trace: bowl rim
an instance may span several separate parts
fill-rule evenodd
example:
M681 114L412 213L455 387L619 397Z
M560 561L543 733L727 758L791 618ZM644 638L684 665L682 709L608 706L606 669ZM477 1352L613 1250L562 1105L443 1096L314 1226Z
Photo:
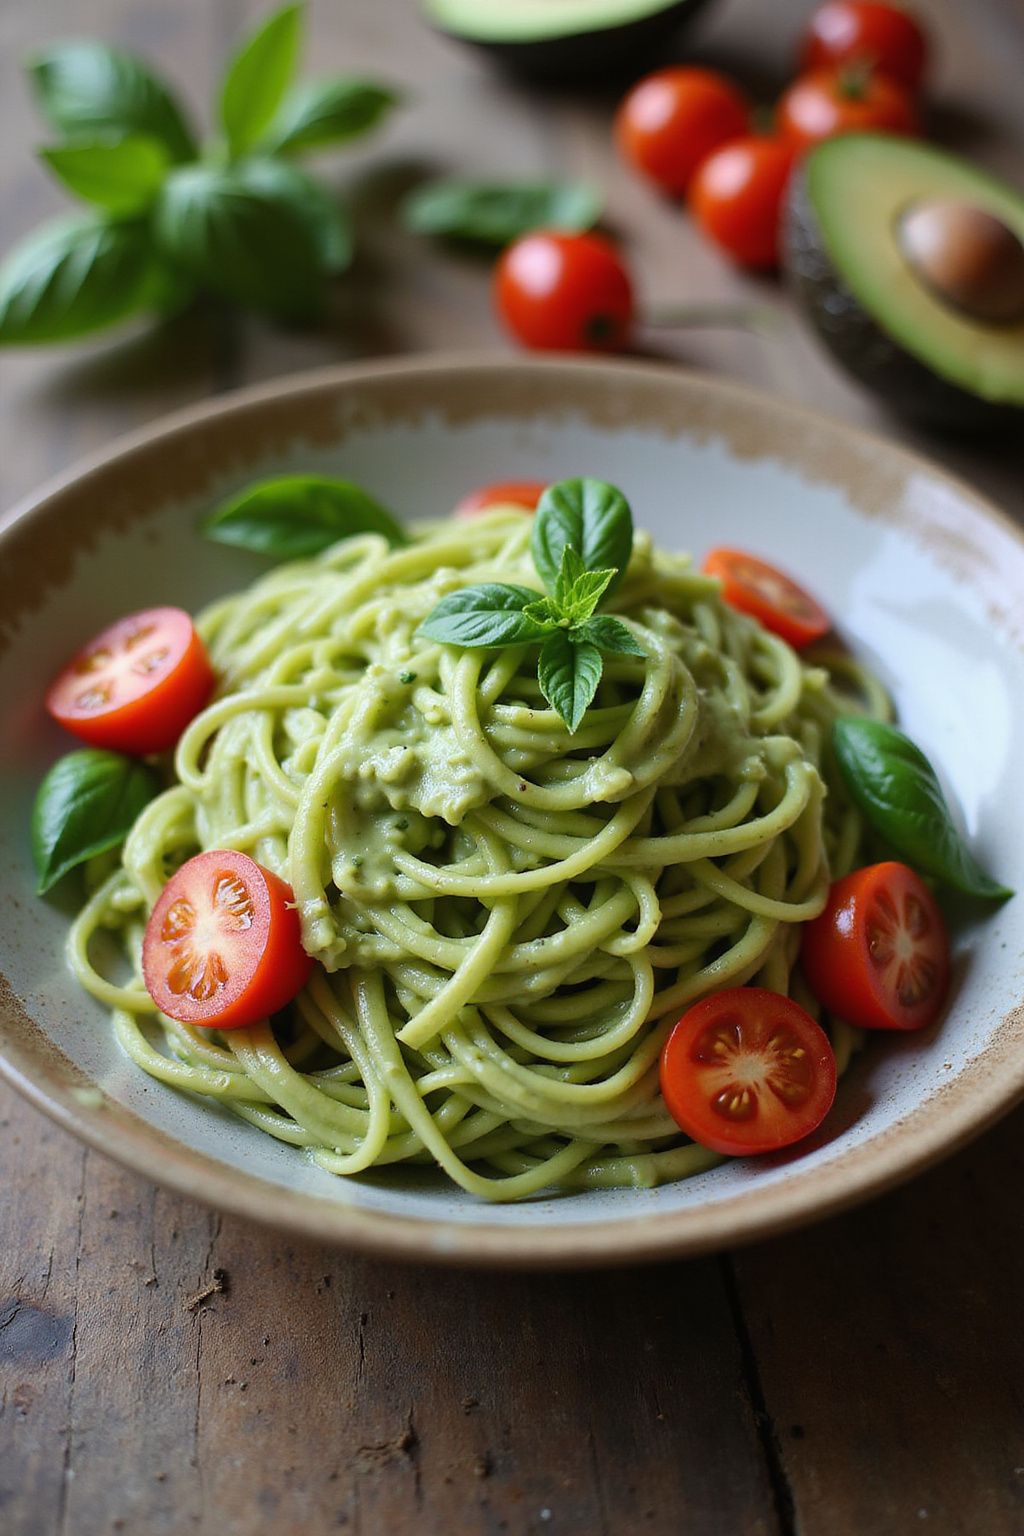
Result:
M398 1260L490 1268L522 1269L608 1267L689 1256L763 1239L844 1210L904 1181L967 1143L1024 1099L1024 1001L1004 1016L987 1048L929 1099L833 1164L729 1196L713 1205L628 1217L619 1212L581 1225L467 1222L381 1211L291 1190L196 1151L110 1099L94 1103L88 1079L65 1057L27 1012L0 974L0 1076L62 1128L150 1180L221 1210L302 1237ZM49 516L67 491L119 464L163 448L202 424L233 417L303 394L324 395L380 380L465 375L561 375L607 384L609 373L703 395L722 405L763 414L886 459L906 476L915 471L943 484L970 510L963 536L982 540L997 529L1024 550L1024 530L993 502L922 454L753 387L668 364L555 356L518 358L482 353L440 353L311 369L191 404L114 440L108 447L79 460L0 516L0 547L22 520Z

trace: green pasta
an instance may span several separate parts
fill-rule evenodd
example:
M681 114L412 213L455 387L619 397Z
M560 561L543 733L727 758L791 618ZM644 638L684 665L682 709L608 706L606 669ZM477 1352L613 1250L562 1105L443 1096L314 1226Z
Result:
M864 830L830 757L830 724L852 708L885 715L885 695L847 656L803 661L786 644L722 602L715 582L637 533L627 575L606 607L628 624L645 655L607 656L596 698L573 736L539 692L535 646L463 651L418 636L418 627L445 593L482 581L539 587L529 553L530 519L501 508L469 522L424 525L402 549L373 533L343 540L318 558L284 565L197 620L220 681L217 696L179 741L175 783L138 816L118 867L99 881L70 933L70 960L84 987L112 1009L117 1040L143 1070L173 1087L215 1099L262 1131L304 1150L324 1169L347 1176L397 1163L435 1164L469 1193L504 1201L555 1189L653 1185L705 1170L720 1158L683 1137L658 1096L658 1053L680 1012L712 989L754 982L816 1006L793 970L802 924L822 910L829 881L857 864ZM197 850L241 849L291 884L315 970L288 1012L256 1027L217 1034L158 1015L141 982L140 945L147 915L171 873ZM114 930L132 974L116 981L99 968L98 930ZM858 1041L852 1029L829 1025L841 1071Z

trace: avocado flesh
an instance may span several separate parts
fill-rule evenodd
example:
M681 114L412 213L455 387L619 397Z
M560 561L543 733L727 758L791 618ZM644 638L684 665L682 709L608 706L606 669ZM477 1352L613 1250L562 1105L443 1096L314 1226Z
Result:
M576 83L624 75L656 57L658 52L709 0L423 0L427 18L441 30L462 41L482 47L501 65L513 72L541 82Z
M1024 240L1024 197L965 162L923 144L883 135L850 135L827 141L810 153L793 183L784 228L784 262L789 278L826 344L851 372L908 415L947 424L969 426L1014 416L1024 405L1024 322L994 324L973 319L930 290L912 270L898 242L898 221L909 206L935 198L958 200L989 211Z

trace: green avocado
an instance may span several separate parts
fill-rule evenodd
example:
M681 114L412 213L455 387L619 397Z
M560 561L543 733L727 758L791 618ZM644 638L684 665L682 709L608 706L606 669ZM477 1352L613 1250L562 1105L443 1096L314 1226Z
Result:
M792 287L822 339L841 364L903 414L924 421L958 428L1024 422L1024 195L960 159L925 144L891 136L859 133L828 140L811 151L794 177L783 225L783 265Z
M522 76L544 83L572 84L624 75L656 59L659 51L709 0L422 0L427 17L440 31L487 50L499 64Z

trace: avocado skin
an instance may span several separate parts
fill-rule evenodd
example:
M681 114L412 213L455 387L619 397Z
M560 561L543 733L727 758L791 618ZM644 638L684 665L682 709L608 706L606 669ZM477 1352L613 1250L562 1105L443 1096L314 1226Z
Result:
M894 409L915 423L960 431L1004 431L1022 428L1024 412L1013 406L989 402L939 376L888 335L866 312L844 281L828 251L809 195L806 174L799 170L793 176L783 219L782 242L784 272L790 287L822 341L841 365Z
M520 79L537 84L571 86L612 82L629 76L657 59L658 51L671 42L682 28L709 4L711 0L677 0L648 15L624 22L616 26L530 41L489 41L468 37L454 30L442 28L443 34L487 53L500 67Z

